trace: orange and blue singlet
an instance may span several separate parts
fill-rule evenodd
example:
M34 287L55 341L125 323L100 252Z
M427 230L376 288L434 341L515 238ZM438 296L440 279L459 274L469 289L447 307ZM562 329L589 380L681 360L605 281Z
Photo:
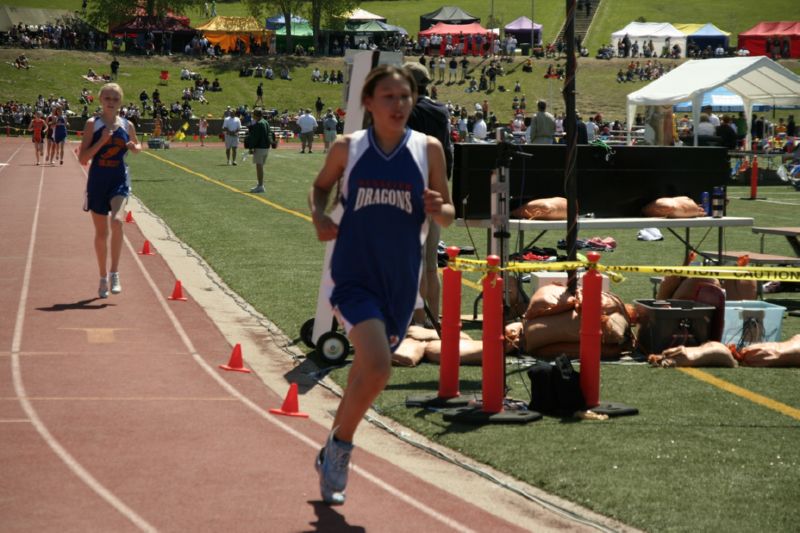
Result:
M121 124L114 132L109 142L102 146L92 159L87 181L85 210L95 212L99 214L107 214L111 211L110 201L115 196L122 196L127 197L130 193L130 181L127 164L124 159L127 150L127 144L130 139L128 132L128 120L121 118ZM99 141L102 131L107 127L99 117L94 120L94 130L92 140L92 145Z

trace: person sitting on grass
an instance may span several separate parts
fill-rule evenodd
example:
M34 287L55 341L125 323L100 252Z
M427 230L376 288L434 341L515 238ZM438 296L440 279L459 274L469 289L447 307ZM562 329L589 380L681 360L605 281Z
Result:
M265 79L272 80L274 79L274 72L271 66L267 66L265 69L264 76Z
M528 73L532 73L533 70L532 65L532 60L528 58L522 68L522 71Z
M212 82L210 90L213 92L221 92L222 90L220 83L217 77Z
M23 54L20 54L15 60L15 67L18 69L23 69L27 70L31 68L30 67L27 57Z
M292 79L289 72L288 68L286 66L282 66L280 72L280 77L282 80L286 80L291 81Z

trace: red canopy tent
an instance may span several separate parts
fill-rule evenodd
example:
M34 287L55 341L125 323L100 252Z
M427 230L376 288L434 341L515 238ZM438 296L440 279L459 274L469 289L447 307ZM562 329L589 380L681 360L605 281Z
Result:
M483 34L490 33L488 29L483 28L479 23L473 23L461 25L449 24L441 22L425 30L419 32L419 35L430 36L435 34L439 35L454 34Z
M766 55L776 59L782 57L800 58L800 22L790 21L786 22L762 22L750 29L738 35L738 48L749 50L751 55Z
M475 40L470 38L476 36L481 36L481 43L491 42L496 37L493 32L483 27L478 23L474 23L459 25L441 22L424 30L419 32L419 37L430 37L434 35L452 35L451 41L454 46L458 44L461 38L465 39L466 43L464 49L465 53L471 53L475 56L481 52ZM443 41L438 54L444 55L447 41Z

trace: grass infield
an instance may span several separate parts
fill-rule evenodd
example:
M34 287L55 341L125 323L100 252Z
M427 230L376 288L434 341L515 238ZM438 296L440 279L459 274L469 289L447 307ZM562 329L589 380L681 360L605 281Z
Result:
M797 392L798 369L705 369L699 372L774 401L771 408L680 370L660 370L641 365L603 364L601 399L621 401L640 408L640 416L604 422L567 423L551 418L523 427L474 427L445 423L438 412L404 408L405 395L436 391L439 367L425 363L415 369L396 368L389 386L376 402L376 409L416 431L520 479L634 526L651 531L791 531L799 521L797 477L800 455L796 445L800 424L800 397ZM245 192L254 184L254 170L249 161L236 167L225 166L222 148L188 149L149 152L130 159L135 194L168 223L177 236L195 248L229 285L295 339L302 323L314 313L323 251L306 214L306 191L323 161L323 154L300 154L294 149L271 150L266 169L266 195L251 195ZM747 202L738 199L749 192L743 187L731 187L729 214L755 217L757 225L793 225L800 198L790 187L761 188L768 201ZM603 264L678 265L683 245L668 235L660 242L637 242L635 230L608 231L620 243L616 252L603 254ZM647 276L632 275L611 289L628 302L651 295ZM509 359L508 382L511 397L528 400L529 383L523 369ZM747 227L726 230L726 247L757 250L758 240ZM480 368L461 367L461 392L480 390ZM441 237L449 244L468 245L473 241L463 228L448 228ZM777 293L766 300L795 309L800 308L800 293ZM800 332L800 318L786 317L783 322L783 338ZM772 253L790 254L789 245L775 237L767 242ZM470 312L475 290L464 287L464 313ZM345 384L346 368L331 373L336 382ZM473 232L472 238L483 256L484 237ZM563 236L551 231L544 244L552 246ZM465 329L479 338L477 326L465 321Z

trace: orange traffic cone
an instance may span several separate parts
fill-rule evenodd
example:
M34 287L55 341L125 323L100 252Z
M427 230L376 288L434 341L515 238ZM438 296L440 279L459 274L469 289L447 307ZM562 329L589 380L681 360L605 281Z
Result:
M128 211L126 217L125 222L128 223L133 223L134 221L133 214L132 216L132 211Z
M297 383L291 383L291 384L281 408L277 409L278 408L269 409L270 413L288 416L308 418L306 417L310 416L306 413L299 412L298 401L298 388Z
M167 298L173 300L177 300L186 301L187 299L183 294L181 280L176 280L174 288L172 295Z
M228 364L222 364L218 366L225 370L232 371L236 371L245 373L249 373L252 371L249 369L244 367L242 357L241 346L238 342L234 348L231 354Z
M149 240L145 240L142 249L138 253L141 255L156 255L151 250Z

